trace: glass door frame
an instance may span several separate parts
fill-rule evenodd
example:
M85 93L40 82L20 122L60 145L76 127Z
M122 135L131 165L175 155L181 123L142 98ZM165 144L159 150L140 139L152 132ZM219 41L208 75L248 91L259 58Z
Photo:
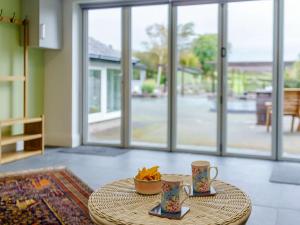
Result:
M89 9L82 9L82 52L83 50L82 59L83 64L82 69L82 108L83 106L82 115L82 141L83 145L99 146L116 147L124 147L124 148L128 146L126 135L128 133L125 129L126 122L126 118L130 116L127 110L128 108L126 98L127 94L127 89L130 84L126 85L128 79L128 75L130 72L130 68L127 67L131 62L130 52L126 51L129 46L127 45L128 35L128 29L126 21L128 17L128 11L126 7L120 7L116 6L110 8L120 8L121 14L121 58L121 71L122 75L121 88L121 126L120 143L109 142L103 141L96 142L92 141L88 141L88 90L88 78L89 68L88 45L88 39L89 29L88 22L89 24L88 13ZM97 8L98 9L102 9L101 7ZM108 7L103 7L104 9Z
M284 27L285 17L285 0L275 0L277 7L278 23L277 21L278 31L277 41L278 49L278 75L279 73L278 80L278 100L277 98L278 104L278 116L277 121L278 125L277 136L277 147L278 145L277 157L276 159L281 161L285 161L300 162L300 155L299 153L299 157L296 157L284 156L284 148L283 141L284 135L283 130L284 108L284 85L285 81L284 68L284 45L285 31Z
M172 94L172 114L171 112L172 128L171 132L172 134L172 146L171 151L182 152L187 152L212 155L228 156L248 158L270 159L274 160L278 159L278 151L277 151L280 141L278 129L279 121L278 113L280 104L277 104L279 97L278 93L280 72L280 68L275 64L280 60L278 43L280 41L277 36L279 28L279 20L277 16L280 10L279 7L279 0L272 0L274 3L273 18L274 22L273 27L273 86L274 93L272 96L272 104L277 109L272 115L273 126L272 137L271 152L270 156L265 156L248 154L232 153L228 152L227 137L227 79L228 58L226 52L228 45L227 39L228 39L228 3L218 3L218 1L204 2L206 1L189 1L175 5L172 4L172 21L176 24L173 29L173 36L176 37L177 19L177 7L181 6L194 5L217 4L219 5L218 21L218 60L217 64L218 78L217 103L217 150L216 152L176 148L177 136L176 127L177 123L176 90ZM173 37L172 46L173 51L172 66L172 79L173 87L176 87L176 82L177 54L177 43ZM239 1L231 1L236 2L259 1L260 0L243 0Z
M195 1L188 2L190 1L183 2L179 4L171 4L171 9L170 11L172 24L171 53L172 62L171 79L171 85L170 89L172 90L171 95L170 104L171 108L170 117L172 122L172 126L170 130L170 138L171 146L170 151L174 152L195 153L209 155L215 155L222 156L222 134L221 130L223 117L222 113L222 80L223 68L221 64L225 64L223 58L221 57L223 41L223 21L222 4L215 2L211 2ZM218 4L218 19L217 17L218 25L218 46L217 69L217 91L216 89L217 97L217 102L216 106L217 108L217 112L216 147L216 151L202 150L197 150L189 148L177 148L177 110L178 112L177 103L177 89L176 91L177 83L178 54L177 44L178 46L177 39L178 13L178 7L182 6L199 5L207 5L210 4Z
M228 59L227 55L223 59L222 66L222 92L221 96L222 100L221 102L222 114L222 128L221 126L222 137L221 152L222 156L228 156L248 158L263 159L269 159L274 160L278 159L278 143L279 145L278 130L279 110L280 104L278 104L279 95L278 95L280 71L279 65L280 61L279 50L279 40L278 36L279 26L279 21L278 16L279 8L278 2L282 0L269 0L273 2L273 56L272 65L273 63L272 72L272 104L276 110L272 113L272 117L271 144L271 151L269 156L259 155L254 154L234 153L228 151L227 137L228 135L228 129L227 104L227 94L228 86L227 77ZM223 28L223 42L223 47L228 50L228 5L230 3L223 3L221 8L222 12ZM246 1L231 1L234 2L248 2ZM250 0L253 2L261 0Z
M131 105L132 101L131 89L132 71L132 63L127 66L130 67L130 72L126 78L130 79L124 82L128 85L128 88L124 94L128 95L125 101L129 102L123 107L127 108L128 115L127 116L126 126L124 126L124 134L127 133L126 138L128 142L127 148L136 149L150 150L161 151L165 151L170 152L172 148L172 121L171 117L172 111L173 86L172 82L173 82L172 68L173 64L173 58L171 54L172 52L172 40L174 25L172 19L172 4L160 3L162 4L150 4L150 6L159 5L166 5L168 8L168 59L167 72L166 76L168 81L168 85L167 106L166 104L167 110L167 142L165 147L160 147L159 144L155 144L151 145L151 143L144 145L137 145L132 143L132 109ZM138 7L149 6L149 4L141 5L136 5L127 7L128 13L126 24L130 27L128 36L127 37L128 52L130 52L130 57L132 54L132 34L131 36L132 28L132 7ZM126 27L125 23L123 27Z
M83 108L83 119L82 123L83 139L83 144L102 146L111 146L136 149L145 149L175 152L189 152L202 154L239 157L248 158L255 158L275 160L296 161L300 161L298 158L294 158L284 157L282 141L283 135L282 129L284 80L283 79L284 70L283 53L284 26L283 22L284 18L284 0L272 0L274 4L273 21L273 88L272 103L275 109L272 115L272 148L270 156L264 156L244 154L231 153L227 151L227 98L227 56L223 55L223 48L227 49L228 20L227 22L228 7L227 1L217 0L213 1L193 0L177 3L161 3L169 6L169 32L168 30L169 38L168 46L169 50L168 58L169 60L168 71L168 101L167 148L162 148L153 146L135 146L131 144L131 81L132 71L131 57L132 53L131 44L131 8L134 6L120 6L122 11L122 71L123 75L122 86L122 111L121 134L121 144L97 143L92 143L87 141L87 121L88 117L87 104L87 67L88 63L87 52L88 47L87 44L88 37L87 14L88 9L82 9L83 13L83 83L83 92L82 96ZM179 6L210 4L219 4L218 23L218 85L217 110L218 114L217 119L217 152L205 151L199 151L188 149L177 149L177 93L176 86L177 80L176 76L177 64L177 10ZM239 2L248 1L260 1L258 0L239 0ZM238 2L238 0L233 0L228 2ZM104 4L104 8L108 8L107 4Z
M82 141L84 145L101 146L116 147L136 149L154 150L163 151L170 151L171 147L171 123L170 116L171 110L170 105L171 103L170 98L170 94L168 94L168 101L167 112L168 116L167 125L167 145L165 148L153 146L136 146L131 144L132 124L131 100L132 102L131 91L132 65L132 54L131 25L132 27L131 18L131 10L133 6L120 6L103 4L103 8L97 4L97 7L91 9L114 8L121 8L121 44L122 58L121 62L122 74L121 96L122 100L121 107L121 135L120 144L105 142L94 142L88 141L88 100L87 102L88 94L88 12L89 8L82 7L82 24L83 35L82 39L83 53L83 62L82 95L83 114L82 125ZM168 20L169 28L168 35L169 39L168 43L169 54L171 48L171 30L172 24L170 18L171 14L170 10L171 8L171 4L162 3L161 5L167 5L169 9L168 12ZM167 76L170 81L171 79L170 70L171 72L171 55L168 54L168 71ZM168 82L169 93L171 89L171 82ZM153 4L157 6L161 4Z

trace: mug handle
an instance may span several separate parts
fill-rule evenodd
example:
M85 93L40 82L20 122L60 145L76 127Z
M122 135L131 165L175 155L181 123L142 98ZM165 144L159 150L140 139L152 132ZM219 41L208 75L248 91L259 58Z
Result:
M186 196L180 203L181 206L189 197L191 193L191 186L188 184L182 184L180 187L185 194ZM189 189L188 193L185 191L185 187L188 187L188 191Z
M216 167L209 167L209 174L211 171L211 169L215 169L216 174L215 175L212 179L211 178L209 184L210 184L214 181L215 181L218 175L218 168Z

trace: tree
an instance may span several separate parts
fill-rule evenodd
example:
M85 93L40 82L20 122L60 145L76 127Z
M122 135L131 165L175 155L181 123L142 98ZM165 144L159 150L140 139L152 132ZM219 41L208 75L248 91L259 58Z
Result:
M146 33L149 39L148 42L144 42L143 44L146 50L144 51L135 52L134 56L140 59L142 63L146 65L152 76L157 71L156 84L159 88L162 78L163 71L165 74L167 69L166 67L168 60L168 29L165 25L161 24L154 24L146 28ZM186 23L188 24L178 25L178 42L180 47L180 51L188 47L187 41L194 33L193 28L194 30L194 23Z
M194 36L195 35L194 30L194 23L190 22L191 23L182 24L178 25L177 29L178 31L177 41L178 45L179 57L179 62L182 68L181 75L181 95L184 95L184 86L185 82L184 80L185 68L188 67L193 67L197 65L197 59L191 50L191 43L190 38Z
M155 24L146 28L146 33L149 39L149 42L144 44L148 50L158 58L158 65L157 63L158 68L157 77L157 81L156 86L158 87L160 86L162 71L163 73L163 66L166 65L167 59L168 39L168 30L164 25L160 24Z
M177 34L178 32L177 41L179 52L184 51L187 49L190 49L191 45L191 43L190 38L191 38L195 35L194 28L195 27L194 23L190 22L189 23L183 24L179 24L177 28Z
M215 92L216 89L215 84L215 78L216 80L215 74L217 58L218 50L218 38L216 34L203 34L205 35L200 35L194 40L193 45L193 49L194 53L197 57L201 67L203 74L206 78L210 79L212 83L212 87L211 92Z
M285 87L290 88L300 88L300 54L299 57L298 61L294 62L291 68L286 70L285 77Z
M298 80L299 82L300 78L300 54L299 57L297 61L295 62L294 63L291 70L290 77L290 78L294 80Z
M185 68L190 67L198 67L199 65L198 59L192 51L182 51L179 58L179 62L181 66L181 95L184 95L184 82L185 84L184 78Z

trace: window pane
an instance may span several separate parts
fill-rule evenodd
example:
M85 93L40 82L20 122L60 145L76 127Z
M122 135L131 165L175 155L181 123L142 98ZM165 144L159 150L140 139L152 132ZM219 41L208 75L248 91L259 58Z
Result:
M177 148L201 150L206 150L216 151L217 133L217 100L216 102L218 82L217 65L218 41L218 4L208 4L210 5L188 6L178 7L177 49L178 53L177 80Z
M121 79L122 75L121 66L121 8L115 8L113 9L105 9L89 10L88 14L89 42L88 50L89 64L88 93L89 110L88 121L88 142L115 143L120 144L121 110ZM106 29L108 24L110 24L109 29Z
M107 92L107 111L110 112L116 112L121 110L121 72L120 70L112 69L108 69L108 73Z
M168 5L159 5L157 6L132 7L132 40L133 62L132 94L132 145L152 145L167 146L167 110L168 106L167 87L168 42Z
M101 71L99 70L89 70L88 86L89 86L88 94L89 108L89 112L90 114L94 113L98 113L101 112Z
M266 155L271 155L271 132L267 130L268 119L272 114L272 89L273 45L273 1L269 0L260 1L239 2L228 4L228 50L229 54L227 75L228 73L227 85L228 89L227 96L227 151L232 153Z
M284 96L283 111L284 115L283 120L283 142L284 156L293 157L300 157L300 28L300 13L299 15L300 4L299 0L285 0L284 25L284 63L285 67L284 74Z

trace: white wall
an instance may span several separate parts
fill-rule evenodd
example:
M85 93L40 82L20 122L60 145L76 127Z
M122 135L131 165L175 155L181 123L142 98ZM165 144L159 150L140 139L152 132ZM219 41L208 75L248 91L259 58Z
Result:
M75 91L72 90L76 88L78 93L79 87L76 83L79 76L78 71L75 67L73 61L73 48L77 49L73 41L73 12L72 1L63 0L63 45L61 50L47 50L45 54L45 123L46 145L61 146L75 146L79 144L80 136L78 118L79 108L77 102Z

